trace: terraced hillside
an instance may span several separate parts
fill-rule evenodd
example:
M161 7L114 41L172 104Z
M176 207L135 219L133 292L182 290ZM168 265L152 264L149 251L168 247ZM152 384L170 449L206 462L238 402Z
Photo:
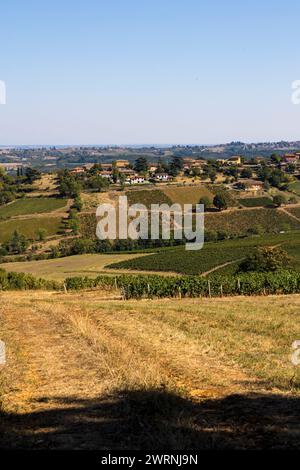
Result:
M205 216L205 226L207 230L211 230L220 231L224 230L231 234L244 235L248 230L259 227L266 232L273 233L277 233L287 228L296 230L300 230L300 219L298 220L291 216L287 213L279 209L269 208L247 208L249 209L230 210L219 213L207 213Z

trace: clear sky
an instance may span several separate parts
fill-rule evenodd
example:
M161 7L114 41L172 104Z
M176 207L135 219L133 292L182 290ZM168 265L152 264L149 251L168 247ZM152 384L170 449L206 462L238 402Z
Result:
M300 78L300 34L299 30L300 0L55 0L3 0L0 5L0 79L7 83L7 105L0 105L0 144L164 144L175 143L206 144L226 142L234 140L257 141L300 139L300 107L291 103L291 83Z

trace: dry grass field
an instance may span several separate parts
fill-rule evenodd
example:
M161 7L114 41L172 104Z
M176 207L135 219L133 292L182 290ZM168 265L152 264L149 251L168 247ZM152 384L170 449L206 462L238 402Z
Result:
M198 204L201 197L208 197L212 201L214 196L212 192L204 185L200 185L198 186L172 187L163 188L163 191L170 200L174 203L178 203L182 205L187 204Z
M300 337L299 311L300 296L285 296L252 298L194 299L181 300L119 301L116 292L101 291L72 294L37 292L1 292L0 323L0 337L7 344L7 364L0 371L0 448L69 449L145 449L288 448L298 448L300 439L300 402L299 398L300 372L290 363L291 343Z
M63 280L68 277L81 276L95 277L104 273L115 273L119 274L122 272L131 274L132 270L126 269L109 269L105 266L115 263L119 263L122 261L131 260L138 257L148 256L152 253L147 254L137 253L138 254L122 253L118 254L92 254L76 255L63 258L43 260L24 262L18 262L4 263L1 267L6 270L20 273L23 272L47 279L59 280ZM140 273L149 273L153 274L153 271L146 271L137 271ZM162 275L171 275L175 273L158 273Z

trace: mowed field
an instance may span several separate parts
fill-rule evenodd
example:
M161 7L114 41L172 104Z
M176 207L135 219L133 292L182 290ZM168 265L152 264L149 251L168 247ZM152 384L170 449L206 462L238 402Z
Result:
M25 262L2 263L0 267L8 271L19 272L23 272L47 279L59 280L63 280L68 277L81 276L95 277L100 274L106 272L112 273L115 272L119 274L120 270L110 270L106 269L106 266L112 263L118 263L132 260L137 257L146 256L148 255L146 254L117 253L119 254L88 254L71 256L63 258ZM129 272L125 269L120 272Z
M62 217L33 217L24 218L10 219L0 222L0 242L2 243L8 241L11 237L14 231L16 230L27 238L30 239L36 239L37 234L38 230L43 229L46 231L46 237L58 234L62 229Z
M47 198L28 198L26 199L19 199L13 202L6 205L0 207L0 218L6 218L25 215L29 214L40 213L44 213L51 212L56 210L61 209L67 206L67 199Z
M174 203L178 203L182 205L187 204L198 204L201 197L208 197L212 202L214 195L211 190L207 188L204 184L200 186L170 187L165 188L161 191Z
M27 238L32 240L36 239L37 233L39 229L44 229L47 237L53 236L60 233L63 229L62 219L67 216L67 211L71 202L67 199L48 197L35 198L31 197L29 198L19 199L6 205L0 207L0 243L8 241L15 230L22 234Z
M7 350L7 363L0 371L0 448L37 449L154 449L169 450L247 448L300 448L300 370L292 365L290 358L292 341L300 338L300 325L299 321L300 295L288 296L239 298L207 299L124 301L111 299L113 294L99 291L74 294L38 292L1 292L0 323L0 338L5 341Z

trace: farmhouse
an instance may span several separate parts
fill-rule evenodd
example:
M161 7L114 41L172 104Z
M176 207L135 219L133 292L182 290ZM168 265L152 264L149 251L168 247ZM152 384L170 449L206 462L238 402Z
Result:
M86 171L84 167L77 167L73 168L70 172L72 174L82 174L86 172L84 171Z
M150 173L154 173L158 168L158 164L152 163L150 163L149 166L149 171Z
M155 180L158 181L170 181L174 178L172 176L166 173L159 173L155 174Z
M283 158L284 163L291 164L296 164L299 160L299 154L285 154Z
M204 160L199 160L188 157L184 157L186 158L183 158L183 168L184 170L188 170L194 168L198 168L203 166L207 164L208 163Z
M9 172L14 172L18 171L18 169L24 168L24 165L17 163L0 163L0 168L4 169L6 172L11 173Z
M113 163L115 163L116 168L121 169L121 168L125 168L129 167L129 161L127 160L117 160Z
M232 156L234 157L230 157L227 161L227 164L230 165L240 165L242 163L241 158L240 156Z
M112 171L107 171L105 170L100 172L100 176L107 179L112 180Z
M142 184L147 182L143 176L136 175L134 176L130 176L126 178L125 183L128 184Z
M246 179L244 180L240 180L239 183L243 184L245 188L245 191L252 192L256 193L263 190L263 182L251 179Z

